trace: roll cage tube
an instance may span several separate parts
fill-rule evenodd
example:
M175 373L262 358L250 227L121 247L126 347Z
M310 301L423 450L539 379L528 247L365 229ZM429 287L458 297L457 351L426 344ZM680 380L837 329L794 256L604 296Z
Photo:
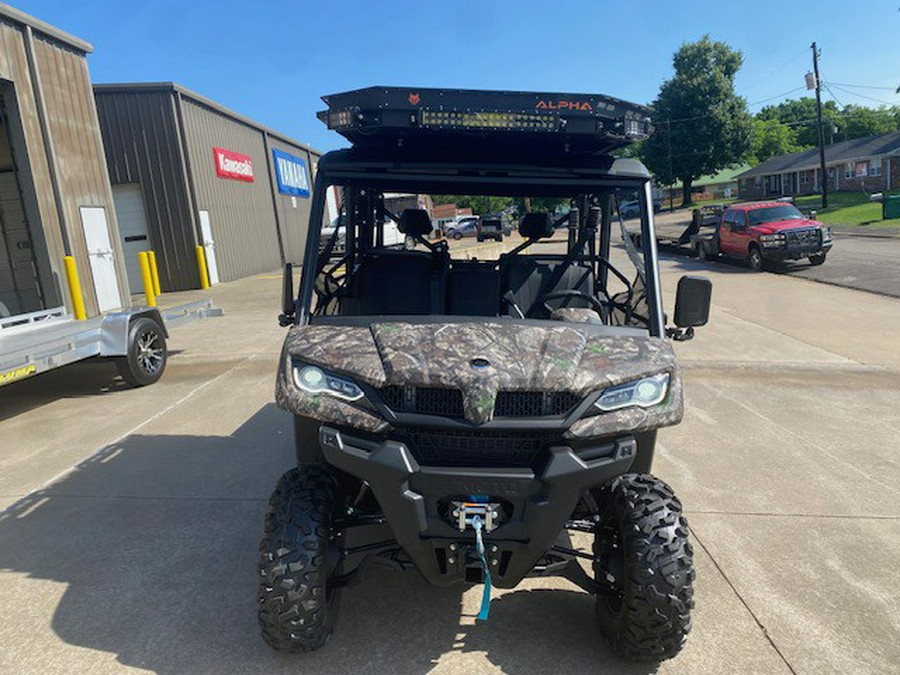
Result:
M641 236L644 255L645 281L650 322L649 328L651 336L665 337L665 322L662 310L661 291L659 275L657 242L655 232L654 212L652 206L652 195L650 181L646 180L643 184L643 189L640 196L641 226Z

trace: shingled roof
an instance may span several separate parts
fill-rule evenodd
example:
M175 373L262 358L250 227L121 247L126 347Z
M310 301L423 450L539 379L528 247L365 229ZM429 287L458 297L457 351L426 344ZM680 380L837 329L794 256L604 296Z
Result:
M825 159L827 165L888 155L900 155L900 130L886 134L839 142L825 147ZM820 166L818 147L801 151L773 157L745 172L737 176L738 179L812 169Z

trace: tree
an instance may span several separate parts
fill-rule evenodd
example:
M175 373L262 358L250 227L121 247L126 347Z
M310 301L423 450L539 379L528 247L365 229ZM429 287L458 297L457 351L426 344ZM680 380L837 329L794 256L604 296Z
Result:
M865 136L885 134L897 130L897 118L894 109L884 107L876 109L851 104L844 107L841 112L841 137L848 139L860 138Z
M699 41L682 45L673 57L674 77L664 82L653 105L656 133L643 143L642 158L648 167L663 184L670 185L680 179L683 184L683 200L685 204L691 203L691 187L694 180L702 175L715 173L744 159L751 149L752 122L745 100L734 93L734 78L742 63L742 54L722 42L711 40L707 34Z
M774 119L769 120L754 118L753 123L753 131L751 151L752 158L757 162L763 162L774 156L791 153L801 149L796 140L797 134L793 128Z
M816 100L811 97L803 97L795 100L788 100L778 104L763 107L757 115L758 119L769 121L776 121L787 125L795 131L798 150L818 146L818 132L816 126ZM822 113L826 143L830 143L835 136L833 128L837 127L840 131L841 114L834 101L825 101L822 107Z

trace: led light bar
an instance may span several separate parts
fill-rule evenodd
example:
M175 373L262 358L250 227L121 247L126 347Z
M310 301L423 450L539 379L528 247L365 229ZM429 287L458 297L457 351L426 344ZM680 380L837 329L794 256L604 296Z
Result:
M336 130L355 144L373 144L385 139L406 138L459 138L459 132L497 133L497 138L519 139L523 135L538 135L548 141L556 135L570 146L601 153L646 138L652 133L649 108L599 94L521 92L383 87L371 87L323 97L329 108L317 115L331 129Z

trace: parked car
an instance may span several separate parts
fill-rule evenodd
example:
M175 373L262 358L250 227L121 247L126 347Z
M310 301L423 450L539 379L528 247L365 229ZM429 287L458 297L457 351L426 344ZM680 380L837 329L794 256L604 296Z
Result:
M502 220L500 216L481 216L476 223L477 241L482 242L487 239L491 239L502 243L505 232Z
M461 221L455 225L448 228L445 236L450 239L459 240L465 237L472 237L477 236L477 229L478 217L472 217Z
M693 238L692 245L698 258L703 259L721 254L727 256L746 260L752 269L759 271L771 263L807 258L811 265L822 265L833 243L830 229L821 222L807 218L793 204L774 201L733 205L725 210L714 232L709 235L699 235Z
M619 206L619 211L623 219L637 218L640 214L639 200L632 200L630 201L622 202ZM662 202L659 200L653 200L653 208L655 214L662 209Z

